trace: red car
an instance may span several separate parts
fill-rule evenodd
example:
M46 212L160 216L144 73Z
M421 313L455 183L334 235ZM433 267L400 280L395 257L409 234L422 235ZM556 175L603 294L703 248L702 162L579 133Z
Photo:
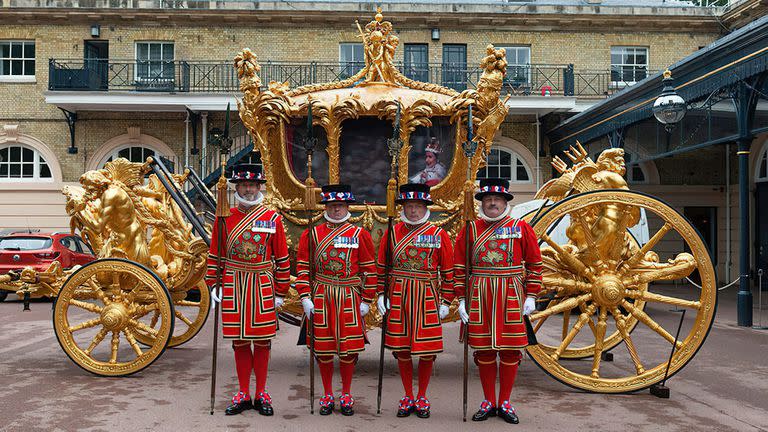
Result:
M63 233L14 233L6 236L0 236L0 274L30 266L36 270L46 270L54 260L59 261L65 270L76 265L83 265L96 259L91 249L79 236Z

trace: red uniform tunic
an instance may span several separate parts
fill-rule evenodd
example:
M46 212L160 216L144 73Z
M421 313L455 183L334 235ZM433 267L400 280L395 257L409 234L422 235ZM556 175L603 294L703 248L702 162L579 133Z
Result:
M265 207L258 205L244 212L238 208L231 208L231 214L226 220L227 242L223 249L225 253L222 257L223 275L222 300L222 324L224 337L233 339L266 340L275 337L277 325L274 295L285 296L288 292L290 280L290 267L285 233L280 215ZM216 275L218 244L217 237L218 221L214 225L208 263L206 282L210 288L216 281Z
M305 231L299 240L296 288L301 298L311 298L314 304L313 327L315 334L315 351L317 355L328 355L335 354L343 357L364 350L365 340L365 327L359 308L361 301L372 302L375 293L376 283L375 251L370 234L363 229L345 222L341 224L325 223L314 228L312 240L314 249L314 288L310 293L309 280L309 230Z
M540 251L535 233L528 223L507 216L496 222L487 222L481 219L469 224L472 247L471 259L470 300L466 302L469 315L469 343L475 350L490 350L521 349L528 345L523 317L523 304L526 296L536 297L541 289L541 277L542 267ZM455 261L456 295L460 298L465 298L465 250L465 227L458 235L455 251Z
M390 273L388 294L391 308L387 316L387 332L385 338L385 346L394 351L410 351L412 355L423 355L441 352L443 348L441 321L439 317L439 307L441 300L448 306L454 297L453 276L453 252L450 238L446 232L430 223L425 223L416 227L400 222L394 226L393 266ZM378 255L379 293L383 293L387 247L388 229L381 240Z

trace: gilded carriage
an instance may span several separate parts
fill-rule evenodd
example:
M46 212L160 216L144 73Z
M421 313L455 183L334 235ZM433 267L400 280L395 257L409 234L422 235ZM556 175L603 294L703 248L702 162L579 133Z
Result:
M210 309L210 294L203 282L209 241L205 225L180 194L191 172L178 175L170 174L161 161L150 159L145 163L135 163L119 158L106 164L103 169L87 172L80 177L81 187L65 187L63 192L67 200L66 209L71 219L71 229L78 232L97 254L98 259L88 264L63 270L57 260L45 271L37 272L29 268L0 276L0 289L14 292L24 298L46 296L55 298L53 321L55 333L63 350L79 366L100 376L123 376L138 372L151 364L169 347L181 345L195 336L205 323Z
M553 166L562 174L548 182L537 192L535 205L521 216L530 222L540 239L544 264L544 291L532 319L540 344L527 348L531 357L545 371L563 383L587 391L614 393L640 390L661 381L667 368L672 375L688 363L703 343L712 324L717 300L713 265L706 246L689 221L662 201L627 188L622 149L608 149L593 161L578 144L567 153L570 165L556 157ZM365 52L365 67L337 81L290 88L286 83L270 82L264 89L256 56L246 48L234 60L243 95L238 104L240 118L259 153L267 178L265 202L284 216L291 248L295 251L301 229L322 217L319 210L308 213L305 198L317 182L352 182L364 202L352 207L352 222L362 224L378 240L387 221L384 198L390 166L386 142L394 130L403 145L396 156L399 183L418 180L419 157L434 138L442 144L442 162L448 165L432 189L431 220L455 236L461 225L464 190L473 189L478 170L482 169L496 134L508 111L500 96L507 68L504 50L488 46L480 65L482 72L474 89L460 91L411 79L396 67L393 60L399 41L390 23L380 13L360 30ZM202 286L208 230L184 197L182 183L196 178L193 172L169 174L158 161L135 165L118 159L103 169L82 175L83 190L65 190L73 226L103 259L64 274L57 268L38 274L30 272L0 277L0 288L21 292L38 288L58 295L53 322L63 350L81 367L100 375L125 375L145 368L167 348L189 341L206 321L210 302L208 291ZM685 309L691 312L679 341L666 329L674 326L667 313L652 315L650 305ZM690 276L700 279L700 290L677 291L659 282L686 281ZM308 135L318 135L323 147L311 160L300 145ZM607 353L619 345L626 346L626 361L606 365ZM472 125L477 151L470 159L461 150ZM282 313L299 317L301 312L295 293L285 303ZM381 318L375 310L368 317L368 327L376 327ZM638 226L645 225L648 236L635 235ZM661 243L674 245L673 250L659 248ZM199 194L211 202L210 190ZM144 175L153 169L146 185Z

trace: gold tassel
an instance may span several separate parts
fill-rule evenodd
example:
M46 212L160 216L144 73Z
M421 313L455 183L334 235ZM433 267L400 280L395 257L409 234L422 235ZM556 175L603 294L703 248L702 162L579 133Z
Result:
M230 208L228 200L228 194L227 181L225 174L226 161L223 159L221 167L221 175L217 183L217 196L216 217L230 217Z

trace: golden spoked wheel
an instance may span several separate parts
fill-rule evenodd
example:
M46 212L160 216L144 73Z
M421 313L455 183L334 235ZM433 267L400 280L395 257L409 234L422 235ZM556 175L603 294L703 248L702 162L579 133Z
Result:
M173 309L170 296L161 280L144 266L124 259L110 258L95 261L85 265L70 276L63 286L55 303L53 317L56 336L65 353L80 367L95 374L105 376L123 376L135 373L149 366L163 353L173 332L174 322ZM141 347L135 338L140 331L153 334L155 340L147 347ZM148 311L158 311L158 323L153 329L141 317L146 316Z
M577 341L572 342L561 352L560 357L566 359L580 359L594 356L595 342L592 340L583 342ZM572 319L577 318L581 311L579 305L575 305L571 308L566 309L558 314L562 327L562 339L566 337ZM561 301L556 294L556 290L544 287L542 295L538 301L540 310L543 304L548 307L554 306ZM620 331L617 329L611 333L606 334L603 341L603 352L608 352L621 343L623 339ZM553 207L553 203L540 211L536 209L524 215L522 219L531 224L534 217L543 214ZM630 334L637 324L637 319L631 315L627 318L623 330ZM534 331L538 331L552 317L541 318L533 325ZM544 277L556 275L558 269L545 266L542 273ZM645 300L630 300L636 308L642 311L645 305ZM550 353L556 350L556 346L548 345L540 340L540 347ZM638 249L640 246L635 238L630 235L630 240ZM570 221L566 218L561 223L565 226Z
M174 332L167 347L176 347L189 341L201 330L206 321L210 311L210 294L205 283L200 281L193 292L187 291L171 292L175 321ZM149 327L156 329L161 323L159 310L147 310L145 315L139 318L149 319ZM148 346L153 343L154 337L141 329L136 332L136 339L141 343Z
M703 343L713 322L717 298L715 273L707 248L698 233L682 215L658 199L641 193L625 190L599 190L573 196L559 202L533 222L533 227L542 244L545 294L555 297L544 310L534 313L531 317L540 345L528 347L528 352L537 364L556 379L573 387L593 392L610 393L630 392L649 387L663 379L679 318L670 308L685 308L688 312L669 370L670 376L682 369L694 356ZM650 239L640 247L627 230L639 222L641 211L645 211L650 229ZM601 363L601 354L616 341L625 345L628 355L612 364ZM566 242L558 243L547 235L548 229L566 216L570 217ZM590 360L579 361L577 356L566 357L569 347L577 342L586 345L573 353L592 355ZM695 272L700 276L702 289L697 289L685 280ZM637 330L630 336L632 320L637 321ZM681 288L671 282L683 282ZM606 338L610 331L618 335Z

